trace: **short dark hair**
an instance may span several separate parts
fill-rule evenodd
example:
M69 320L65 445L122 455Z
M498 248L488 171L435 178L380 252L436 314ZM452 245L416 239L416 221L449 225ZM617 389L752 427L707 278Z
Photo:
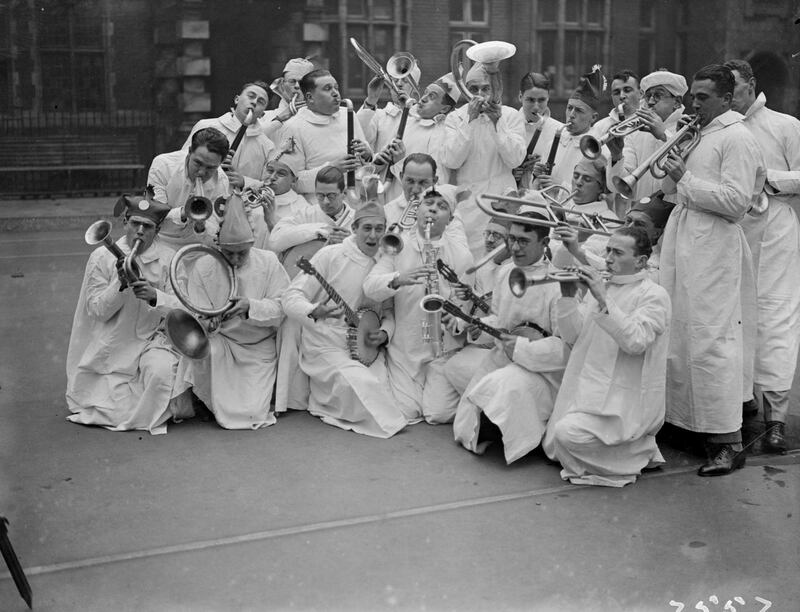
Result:
M732 71L737 71L745 82L751 79L755 80L753 69L748 61L737 59L729 60L724 63L725 67Z
M535 232L539 241L541 241L544 237L549 236L550 230L549 226L538 224L530 224L515 220L510 222L512 225L521 225L525 233ZM526 211L514 216L516 216L544 221L549 221L546 217L540 213L533 211Z
M731 71L731 69L721 64L712 64L704 67L697 71L693 77L693 81L706 80L711 80L715 85L715 90L718 96L723 96L726 94L733 94L735 85L735 79Z
M251 86L256 86L261 88L265 90L265 91L269 96L270 90L269 85L263 81L257 80L255 81L248 82L241 86L239 93L243 92L247 88Z
M229 141L225 135L214 127L207 127L199 130L192 135L190 146L190 152L194 151L201 146L205 146L209 152L218 154L224 159L228 154L230 147Z
M302 92L304 96L313 91L316 85L316 79L327 76L332 76L329 70L323 69L315 69L302 77L299 84Z
M545 74L534 72L529 72L523 76L520 82L520 93L523 93L534 87L549 91L551 86L549 78Z
M408 163L427 164L432 168L435 177L437 173L437 165L435 159L428 154L419 152L408 154L403 162L402 169L404 173Z
M639 256L644 255L649 258L652 252L652 245L648 233L644 228L633 226L624 226L617 229L613 232L615 235L626 236L631 236L634 240L634 255Z
M613 75L611 80L620 80L624 82L631 78L635 79L638 85L640 83L640 79L637 73L630 69L623 69Z
M332 184L336 184L340 191L344 191L345 187L345 175L341 170L333 166L326 166L319 170L315 178L315 183Z

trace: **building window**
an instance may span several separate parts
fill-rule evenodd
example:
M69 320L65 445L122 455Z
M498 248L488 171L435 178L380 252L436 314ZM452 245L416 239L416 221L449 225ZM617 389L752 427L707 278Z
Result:
M387 60L397 51L408 49L408 8L406 0L326 0L321 22L328 27L328 39L324 52L328 59L330 72L338 79L342 96L364 98L367 83L375 76L356 55L349 41L352 36L385 68Z
M551 79L555 96L565 96L576 86L580 76L590 71L594 64L607 65L608 31L608 22L610 11L610 0L533 0L536 29L536 43L534 63Z
M656 13L654 4L648 0L640 0L639 39L638 58L639 62L638 69L638 73L640 77L648 74L654 70L656 63L656 48L655 44L656 36Z
M489 39L489 0L449 0L449 21L451 46L461 40L468 39L478 42L483 42Z
M41 69L41 93L43 109L47 111L73 112L105 110L107 77L105 34L105 8L102 0L61 1L57 0L36 0L36 18L39 58Z

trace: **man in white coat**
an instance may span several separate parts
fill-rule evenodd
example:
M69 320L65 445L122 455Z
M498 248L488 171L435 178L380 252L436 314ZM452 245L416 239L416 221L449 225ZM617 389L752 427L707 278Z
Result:
M563 297L557 304L559 329L562 338L572 349L542 446L548 456L562 465L561 477L573 483L619 487L635 481L642 470L664 463L655 438L665 419L665 367L669 340L670 300L666 291L648 278L645 272L650 246L646 232L640 228L620 228L610 237L607 249L607 269L612 275L607 284L593 267L586 266L579 269L579 277L589 288L590 294L583 303L575 299L575 283L562 284Z
M756 139L764 156L767 170L765 189L769 199L767 212L760 216L745 215L742 224L752 252L757 276L758 319L754 381L757 391L762 397L764 419L769 430L761 445L766 451L780 453L786 451L785 428L789 404L789 395L795 373L800 343L800 227L796 208L800 202L800 122L797 118L768 109L763 91L756 98L756 83L750 64L741 60L732 60L724 64L732 70L736 80L732 108L745 116L744 123Z
M555 305L560 295L558 283L541 283L528 288L521 298L512 294L508 279L513 269L529 278L544 279L549 271L549 262L544 255L549 239L549 228L545 226L512 222L508 232L507 243L513 260L502 266L492 297L492 313L480 320L490 326L506 330L527 331L529 336L505 333L471 370L473 374L458 404L453 426L455 440L472 452L482 454L490 443L501 438L506 462L510 464L539 446L554 403L566 362L564 347L557 333ZM546 217L523 205L516 214L543 222ZM445 375L457 386L460 375L453 366L455 362L445 367Z
M445 122L446 134L444 153L444 165L456 174L453 184L469 188L473 197L458 207L464 224L470 249L477 258L483 251L482 231L489 217L478 208L476 198L485 193L501 194L516 186L512 170L521 164L525 157L526 145L524 124L516 109L491 101L492 88L489 74L481 63L476 63L465 76L465 84L474 97L465 105L449 114Z
M218 238L219 250L235 270L236 288L231 307L223 314L216 330L209 334L209 355L201 360L182 357L179 372L181 379L209 409L220 426L226 429L258 429L275 423L275 416L270 407L277 366L276 333L284 317L279 297L289 284L288 275L273 252L253 248L254 238L240 197L234 194L227 203ZM221 286L218 266L206 265L208 260L201 258L189 273L187 287L193 293L212 303L218 303Z
M643 124L643 128L624 137L608 140L608 146L611 156L607 174L609 188L616 193L614 177L622 178L629 175L659 148L664 145L669 136L677 131L679 121L684 113L683 97L688 90L685 78L681 75L664 70L659 70L645 76L641 81L645 106L636 111L636 115ZM633 186L633 192L628 204L649 196L661 189L663 179L657 179L648 171ZM617 213L622 217L627 211L618 209Z
M67 376L66 401L71 414L67 419L74 423L102 426L113 431L145 430L153 434L166 434L168 420L174 416L183 416L183 408L191 403L173 401L178 395L175 378L178 356L161 330L163 315L178 302L168 291L168 270L173 251L161 244L157 237L159 227L170 208L151 198L142 199L123 196L125 235L115 243L127 258L136 240L140 240L139 254L134 260L141 273L141 280L127 280L120 261L106 247L99 247L89 256L73 322L66 362Z
M549 78L542 73L530 72L523 77L520 83L519 100L521 104L519 113L524 122L525 131L526 155L524 162L513 171L518 186L527 189L531 189L533 177L532 172L534 164L542 160L546 160L556 132L563 127L563 123L552 117L549 107L550 88L551 84Z
M294 150L286 156L295 161L299 170L295 190L306 198L311 204L315 204L314 189L317 172L324 166L334 166L343 172L354 171L363 163L372 160L372 152L367 144L360 124L356 118L352 117L354 139L352 143L347 142L347 112L340 109L341 100L338 83L329 71L319 69L306 74L299 82L307 105L285 123L277 141L284 142L291 137L294 142ZM352 145L354 154L348 153L348 147Z
M174 250L191 243L211 243L219 230L219 217L214 211L205 222L191 222L188 218L186 208L187 201L193 196L205 197L213 202L219 198L227 199L230 192L229 181L221 166L229 151L228 137L214 127L199 129L192 137L188 152L181 150L158 155L153 159L148 174L148 186L152 186L155 199L172 209L161 226L159 238L162 243Z
M670 325L670 345L667 364L667 422L683 429L706 434L708 461L698 472L700 476L715 476L729 473L744 464L741 433L744 382L749 379L752 387L752 355L746 356L743 325L755 325L755 284L750 251L739 223L763 189L765 176L764 162L758 143L742 122L742 116L730 109L735 81L730 69L712 64L695 73L691 89L694 109L700 120L700 142L686 161L673 153L664 164L670 180L663 185L667 199L676 203L665 228L661 258L661 283L672 299L672 319Z
M279 96L280 100L277 108L265 111L259 120L261 126L265 134L269 138L277 145L279 140L279 135L284 123L296 114L305 104L304 98L300 86L300 81L305 75L316 69L315 65L309 60L305 58L291 58L285 65L281 77L274 79L269 88Z
M431 423L442 423L451 421L454 410L447 410L446 403L436 396L436 378L443 377L442 368L449 354L463 345L463 338L454 336L451 329L436 325L436 318L426 314L420 307L420 302L427 293L438 293L449 299L454 290L440 276L435 262L440 259L451 267L464 282L471 283L473 278L465 272L473 263L470 252L463 244L449 239L444 230L452 218L458 203L457 187L444 185L432 189L423 196L415 230L404 233L404 249L394 255L383 254L364 282L364 293L369 298L380 302L393 297L396 329L387 347L387 364L390 384L396 402L411 423L424 419ZM430 240L425 239L427 224Z
M236 190L251 189L255 191L262 185L265 165L275 147L272 141L264 134L258 121L265 111L268 102L267 85L260 81L243 84L239 94L234 97L234 105L229 112L216 118L202 119L195 124L182 148L186 153L190 149L192 137L198 130L209 127L214 127L226 136L231 146L235 143L238 134L241 129L245 130L232 156L228 154L221 165L228 178L231 188Z
M330 302L328 294L315 276L301 272L294 280L282 299L287 316L303 327L300 366L310 379L309 411L329 424L366 435L388 438L405 427L406 419L402 411L396 406L389 389L384 353L368 366L353 358L349 349L352 342L348 322L342 318L342 306ZM369 303L363 296L362 282L375 263L380 239L387 228L382 206L367 202L355 215L353 223L354 235L337 244L324 247L311 258L311 264L352 310L370 306L383 314L380 329L368 332L365 336L366 345L375 348L385 345L394 333L394 323L391 310L382 308L380 303Z

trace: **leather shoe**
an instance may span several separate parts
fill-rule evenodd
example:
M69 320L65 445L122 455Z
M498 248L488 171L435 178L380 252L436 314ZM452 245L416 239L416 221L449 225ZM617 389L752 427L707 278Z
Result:
M744 467L746 456L743 451L737 451L729 444L723 444L719 446L715 455L709 459L707 463L699 468L698 475L705 477L717 476L729 474L735 470Z
M766 452L783 454L787 450L785 438L785 424L777 421L771 421L766 423L767 433L762 443L762 449Z

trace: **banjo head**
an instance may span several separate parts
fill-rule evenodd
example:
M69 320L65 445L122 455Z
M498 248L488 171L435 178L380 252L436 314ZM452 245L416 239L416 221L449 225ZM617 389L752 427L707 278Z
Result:
M351 357L368 367L376 360L380 352L379 347L368 346L366 342L367 333L380 330L380 318L377 312L369 308L362 308L357 311L359 318L359 324L357 328L348 328L348 348L350 349Z
M311 241L307 242L291 247L283 252L279 258L290 278L294 278L300 270L296 263L301 256L309 259L326 244L326 240L316 239Z

